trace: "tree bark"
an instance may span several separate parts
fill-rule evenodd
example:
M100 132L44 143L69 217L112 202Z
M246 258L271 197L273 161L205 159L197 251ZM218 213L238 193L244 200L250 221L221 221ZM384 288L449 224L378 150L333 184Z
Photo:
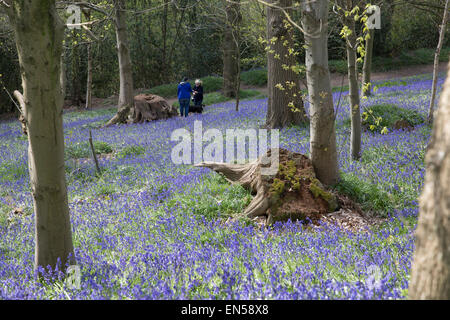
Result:
M445 32L447 27L448 16L449 0L446 0L445 7L443 14L443 18L441 28L440 26L440 31L438 45L435 52L433 72L432 90L431 94L431 98L427 120L430 125L433 121L433 117L435 101L436 94L437 88L437 78L438 74L439 58L440 54L444 41Z
M167 71L168 73L167 66L167 40L168 12L169 0L164 0L164 3L162 19L162 34L163 46L162 50L161 71L161 79L162 83L166 83L166 82L168 78Z
M310 105L310 150L312 162L319 180L328 185L334 184L339 180L338 161L336 148L335 117L328 62L328 49L327 44L328 36L327 32L328 14L328 0L319 0L312 2L306 2L302 4L302 26L305 31L307 80Z
M374 29L370 29L369 32L369 37L366 41L366 47L363 68L363 82L362 80L363 85L362 92L365 97L371 96L372 93L371 76L372 65L373 51Z
M287 23L284 13L279 9L267 6L267 38L269 50L267 54L268 64L268 89L269 93L267 114L266 119L266 126L269 128L282 128L287 126L304 124L308 121L305 113L300 86L300 76L292 69L297 65L296 56L297 51L294 45L293 27ZM288 14L292 14L292 0L271 0L271 3L275 4L285 9ZM282 88L276 86L281 84Z
M336 196L325 189L321 182L317 180L312 163L306 156L283 149L270 149L267 153L256 160L247 164L240 164L209 162L205 162L195 165L201 167L206 167L223 174L228 181L239 184L251 192L254 197L243 213L238 215L252 219L261 216L267 216L267 223L271 224L277 221L298 220L315 220L320 219L321 214L335 211L339 205ZM272 159L273 155L279 158L278 170L269 174L261 171L269 166L264 159Z
M361 156L361 124L360 103L358 82L357 63L356 64L357 57L356 48L357 44L355 26L355 21L352 14L344 18L344 25L351 31L346 40L346 46L348 69L349 91L350 114L351 118L351 126L350 153L353 160L358 160ZM352 2L347 0L347 10L349 11L353 9Z
M92 88L93 70L93 66L92 47L92 43L90 40L87 45L87 71L86 92L86 101L85 108L87 109L91 109L92 107ZM90 21L91 16L89 10L85 15L87 20Z
M65 57L64 49L63 48L60 60L61 67L60 65L61 70L60 73L61 93L63 101L63 106L66 96L66 83L67 81L66 76Z
M426 173L423 192L420 198L420 209L418 225L416 232L416 248L413 261L409 295L410 299L450 299L450 180L450 130L449 126L450 120L450 64L449 64L447 77L441 97L431 139L426 156Z
M125 0L115 0L115 20L116 36L118 55L120 78L120 89L117 114L105 125L107 126L119 123L125 123L133 107L134 99L133 79L132 70L132 65L128 42L126 23Z
M88 62L87 69L87 74L86 95L86 103L85 108L87 109L91 109L92 107L92 88L93 68L92 47L91 49L92 44L89 42L87 45L87 58Z
M54 268L60 258L63 270L65 265L74 263L73 249L65 175L63 123L62 118L62 111L63 99L60 80L62 45L64 30L62 23L57 15L54 0L34 0L32 1L12 1L8 13L15 32L16 42L21 70L24 103L29 145L28 152L29 172L31 183L35 214L35 269L39 266L45 267L50 266Z
M224 29L223 52L223 77L224 81L223 86L223 93L225 97L235 98L237 94L236 90L237 86L238 64L239 50L239 46L236 40L236 29L240 27L239 25L241 20L240 7L240 0L232 3L227 1L226 6L226 20Z
M71 96L71 101L72 105L79 107L82 102L81 86L80 71L80 60L79 43L72 45L71 56ZM73 37L78 43L78 30L73 28L72 33Z

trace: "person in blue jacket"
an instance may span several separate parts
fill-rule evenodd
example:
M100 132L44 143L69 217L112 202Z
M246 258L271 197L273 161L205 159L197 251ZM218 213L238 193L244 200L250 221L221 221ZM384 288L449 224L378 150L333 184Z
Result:
M186 77L185 77L182 82L179 83L178 88L178 98L180 106L180 114L182 118L183 116L187 117L189 112L189 108L192 90L191 84L188 82L188 78Z

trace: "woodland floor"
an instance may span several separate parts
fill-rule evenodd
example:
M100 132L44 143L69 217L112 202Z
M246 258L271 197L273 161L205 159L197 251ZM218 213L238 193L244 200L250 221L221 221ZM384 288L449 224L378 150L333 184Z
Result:
M258 128L265 122L267 99L242 100L239 112L235 112L233 101L207 106L204 113L135 125L115 126L99 129L116 111L113 100L96 100L101 107L89 111L67 110L64 114L64 131L66 151L66 175L76 260L81 269L81 289L72 289L64 281L37 281L33 272L34 242L33 238L34 218L27 164L27 142L16 119L0 121L0 299L406 299L408 292L409 276L414 248L414 232L417 224L418 198L422 189L425 171L424 159L431 128L423 123L410 130L391 130L386 134L364 131L362 135L362 157L360 161L351 161L349 154L349 119L348 92L333 92L336 112L336 132L342 187L360 203L365 212L372 212L375 219L383 219L364 232L336 223L325 224L309 232L300 222L277 223L269 228L262 228L252 221L224 223L247 206L252 199L251 194L238 185L231 185L220 176L208 169L174 164L171 160L171 151L176 143L170 140L171 132L182 127L193 133L194 121L202 121L203 129ZM378 89L371 97L361 102L362 111L379 104L394 106L426 116L430 97L431 77L429 73L406 78L373 80ZM280 147L303 154L309 155L309 129L305 127L291 127L280 130ZM87 141L91 129L103 173L96 174ZM445 77L441 73L438 83L439 92ZM332 213L328 222L335 220Z

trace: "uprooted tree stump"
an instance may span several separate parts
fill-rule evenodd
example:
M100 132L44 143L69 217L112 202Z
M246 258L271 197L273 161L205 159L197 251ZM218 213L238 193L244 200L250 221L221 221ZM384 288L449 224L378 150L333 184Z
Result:
M179 115L176 107L172 106L163 98L159 96L150 94L140 94L134 98L134 110L132 116L132 123L140 123L148 121L152 121L162 119L166 119Z
M261 168L271 166L263 161L264 156L251 163L245 164L235 164L204 162L196 166L207 167L224 175L227 180L233 183L238 183L251 192L254 198L241 215L252 219L261 216L267 216L267 224L271 224L277 221L298 220L305 220L309 219L313 222L319 221L321 215L336 211L339 206L338 198L326 189L316 177L311 160L304 155L279 148L279 171L274 175L261 175ZM273 149L268 151L267 157L270 158Z

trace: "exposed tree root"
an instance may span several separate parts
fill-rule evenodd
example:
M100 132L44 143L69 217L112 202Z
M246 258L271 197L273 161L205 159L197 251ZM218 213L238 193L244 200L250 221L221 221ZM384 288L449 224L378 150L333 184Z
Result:
M204 162L196 166L207 167L219 173L223 174L228 181L240 184L254 195L253 199L241 215L251 219L261 216L267 216L269 224L278 221L309 219L313 221L319 219L321 214L337 211L339 205L336 196L332 193L326 190L316 177L311 161L306 156L283 149L279 149L279 171L274 175L267 175L261 174L261 168L267 167L262 157L255 161L247 164L233 164ZM268 151L267 156L270 160L273 149Z
M117 113L105 126L106 127L114 124L125 123L140 123L163 119L167 119L178 115L177 108L170 105L168 103L165 99L159 96L150 94L140 94L134 98L134 106L125 105L120 108ZM131 119L128 118L131 113Z

